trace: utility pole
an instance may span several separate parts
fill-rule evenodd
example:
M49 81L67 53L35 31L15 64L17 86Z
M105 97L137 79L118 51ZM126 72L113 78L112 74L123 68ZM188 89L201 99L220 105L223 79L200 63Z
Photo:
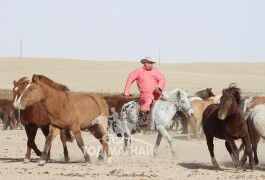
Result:
M22 51L23 39L21 38L19 42L20 44L20 54L19 59L22 59Z
M158 51L159 61L159 67L160 65L160 47Z

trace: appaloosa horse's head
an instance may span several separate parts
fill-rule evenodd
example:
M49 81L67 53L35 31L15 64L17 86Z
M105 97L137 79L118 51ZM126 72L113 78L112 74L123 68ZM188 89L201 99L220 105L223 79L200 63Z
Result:
M237 88L235 83L231 83L233 84L230 84L229 88L225 89L222 90L222 95L220 99L220 107L218 111L218 117L220 120L224 120L224 119L232 114L239 109L239 105L241 104L241 90L238 88Z
M168 93L163 93L163 99L172 103L177 107L177 111L181 111L183 112L190 117L193 117L194 113L194 112L191 105L190 100L189 100L187 92L179 89L174 89L174 90L167 94Z

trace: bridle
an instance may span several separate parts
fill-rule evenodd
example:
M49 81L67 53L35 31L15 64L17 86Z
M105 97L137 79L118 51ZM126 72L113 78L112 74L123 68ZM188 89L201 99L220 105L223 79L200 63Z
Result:
M182 108L179 104L181 103L178 103L178 105L174 102L170 100L168 100L169 98L165 99L166 98L164 98L160 100L164 100L173 104L174 104L175 108L176 106L177 112L179 111L187 115L188 115L189 118L188 111L193 108L191 106L187 109ZM169 95L169 97L173 96L171 95Z
M21 98L24 93L29 87L31 84L32 83L29 83L20 95L19 97L16 95L13 105L15 106L13 107L18 107L19 103L20 105Z

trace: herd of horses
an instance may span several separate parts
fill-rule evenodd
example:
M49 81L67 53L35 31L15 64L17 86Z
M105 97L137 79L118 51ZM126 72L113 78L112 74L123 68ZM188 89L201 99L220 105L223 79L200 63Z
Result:
M13 115L24 126L28 140L27 141L27 151L23 162L29 162L32 148L38 157L40 155L39 165L43 165L49 160L52 141L59 133L63 146L65 162L69 162L69 157L66 142L76 140L77 144L84 156L85 164L91 164L90 157L85 147L81 133L82 130L88 130L98 139L102 146L101 150L98 156L98 161L103 161L106 153L108 163L111 164L112 160L107 129L110 112L109 109L113 106L120 116L120 126L122 129L120 136L124 136L124 150L130 150L132 130L129 126L132 124L137 127L139 112L140 108L139 97L133 98L123 97L122 95L118 95L99 97L93 94L87 93L78 94L71 91L64 85L58 83L42 75L33 75L31 80L25 77L20 78L18 81L13 80L13 99L10 104L15 109L4 110L0 109L1 118L10 119ZM151 126L156 129L158 133L154 150L154 155L157 155L158 148L163 136L168 141L173 156L177 156L174 147L174 142L167 130L171 122L178 116L187 123L188 140L193 132L200 141L200 131L203 131L205 136L212 163L216 169L220 169L214 155L214 149L213 138L225 139L225 146L231 157L236 169L240 169L249 158L249 168L252 169L259 163L257 153L257 147L260 137L265 138L265 97L255 97L242 99L241 90L233 82L229 87L222 90L222 94L218 95L214 95L211 88L196 92L195 97L189 97L186 91L175 89L168 93L164 92L162 97L155 102L151 108ZM46 138L43 151L39 150L35 143L35 137L39 127ZM235 143L237 139L243 140L239 150ZM241 159L239 159L239 151L243 149L244 153ZM185 123L181 124L185 129Z

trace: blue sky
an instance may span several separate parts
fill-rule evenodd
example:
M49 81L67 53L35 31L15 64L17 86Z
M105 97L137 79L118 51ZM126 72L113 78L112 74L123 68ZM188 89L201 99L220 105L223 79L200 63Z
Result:
M161 62L168 62L236 62L265 61L265 0L259 0L22 0L1 0L0 5L0 57L16 57L20 56L19 45L19 40L22 39L22 52L24 57L43 57L96 60L138 61L145 56L151 56L154 60L159 60L159 49Z

